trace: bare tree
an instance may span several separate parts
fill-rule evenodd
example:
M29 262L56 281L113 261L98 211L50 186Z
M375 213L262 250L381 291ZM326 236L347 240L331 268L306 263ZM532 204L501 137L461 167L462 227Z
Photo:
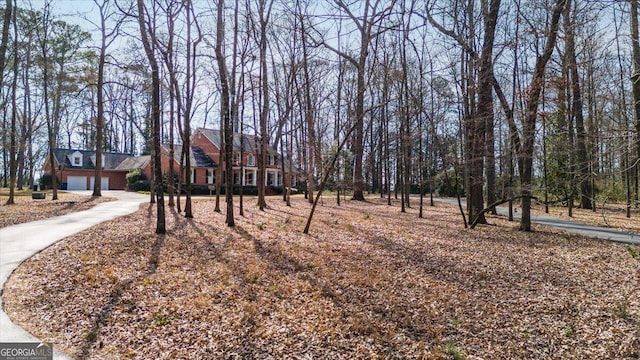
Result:
M630 4L630 16L631 36L633 60L633 73L631 77L635 119L636 145L636 160L633 167L633 173L635 180L635 200L638 204L640 189L639 181L640 163L640 40L638 20L638 0L629 0Z
M558 34L559 20L567 0L556 0L553 7L547 34L546 43L543 52L537 57L530 85L526 103L526 113L523 120L522 139L521 143L522 145L521 151L518 155L518 162L521 178L522 213L521 215L520 230L525 231L531 231L531 206L535 131L538 112L538 107L541 92L544 86L544 77L546 66L553 52Z
M224 0L219 0L217 5L216 36L215 52L218 65L221 89L221 101L220 105L221 111L221 118L224 126L222 138L224 135L225 182L226 207L226 222L228 227L235 227L233 203L233 136L231 120L230 95L228 77L228 71L225 56L223 51L224 33Z
M363 11L362 15L356 14L350 7L351 3L347 3L342 0L334 0L334 4L352 21L357 30L360 42L358 51L356 55L337 49L327 42L321 42L324 46L352 64L357 69L357 90L353 117L356 123L354 144L354 161L353 200L364 200L363 156L364 144L364 130L365 96L367 85L366 77L368 68L367 66L370 48L374 39L388 29L383 27L381 23L388 16L397 2L393 0L388 3L378 0L365 0L364 4L356 3Z
M315 114L311 97L311 79L309 73L309 52L308 35L306 27L305 20L300 11L298 11L300 14L300 27L302 43L302 57L303 93L304 115L307 133L307 175L306 173L307 181L308 202L313 203L313 197L315 185L315 164L316 142L315 119ZM295 4L299 9L299 0Z
M258 0L259 34L258 38L259 46L260 75L261 89L259 96L261 108L260 110L259 133L260 133L258 145L260 149L258 160L258 205L260 210L266 209L265 192L266 165L267 159L267 150L269 143L267 124L270 110L269 95L267 57L267 29L270 19L273 4L273 0Z
M563 20L565 35L565 44L568 72L568 77L570 80L570 86L572 103L570 115L575 123L576 136L575 167L577 167L577 174L573 174L574 179L577 175L580 186L580 204L583 209L590 209L593 207L592 200L593 196L589 168L589 162L587 157L586 140L587 136L584 123L582 91L581 92L580 78L578 71L578 66L575 48L574 32L575 22L575 15L572 11L572 4L571 0L567 0L563 16Z
M487 178L491 177L491 184L487 184L488 188L492 187L487 196L495 199L495 169L493 125L493 89L494 85L493 64L493 52L496 26L501 3L501 0L491 0L489 5L486 0L481 3L483 18L484 32L482 48L479 54L462 35L451 30L446 29L434 19L430 8L426 14L429 22L442 33L456 40L465 52L463 64L467 72L466 80L468 83L463 94L465 107L466 162L468 179L468 207L469 217L472 222L478 216L478 223L486 223L484 216L484 197L483 192L484 180L485 156L487 160ZM473 7L473 1L467 4L468 25L469 33L468 38L472 39L475 35ZM474 75L476 70L474 61L477 65L477 83Z
M202 41L202 34L195 16L192 1L188 0L186 4L187 35L186 42L186 66L185 83L184 87L185 91L184 112L184 130L182 134L184 157L185 155L185 167L187 172L191 173L190 150L191 122L193 107L193 97L196 85L196 79L195 70L196 72L197 48L198 44ZM193 218L192 209L191 192L192 188L191 179L187 175L186 184L185 218ZM196 38L192 40L191 32L194 24L198 33Z
M4 11L3 18L2 37L0 41L0 91L3 87L1 86L4 78L4 71L6 59L6 54L8 45L9 37L9 33L12 16L13 9L12 4L12 0L6 0L6 5Z
M108 47L115 41L119 26L121 22L116 20L113 28L107 30L107 23L115 16L115 12L110 10L110 0L94 0L99 9L100 17L100 43L98 64L97 85L97 105L95 141L96 151L95 164L95 174L94 187L92 196L102 196L101 191L102 166L103 162L102 156L104 139L103 132L105 124L104 116L105 112L104 106L105 98L104 94L106 53Z
M147 15L143 0L137 0L137 16L141 39L148 60L151 68L152 86L152 124L153 130L152 141L154 165L153 169L157 213L156 234L166 234L166 226L164 206L164 195L162 179L160 144L160 77L158 64L152 43L150 31L147 22Z
M52 200L58 200L57 185L57 167L55 161L54 150L56 146L56 134L57 128L51 112L50 101L50 91L49 87L50 77L48 62L49 64L49 55L50 47L49 42L50 20L50 5L47 1L45 4L42 16L42 26L38 35L38 40L43 63L43 92L45 112L45 116L47 127L49 151L49 162L51 170Z
M9 173L9 197L6 203L8 205L15 203L14 199L16 183L17 164L16 160L17 144L16 146L17 130L16 126L17 118L17 92L18 70L18 31L16 11L13 11L12 19L14 31L13 48L13 76L11 88L12 93L11 98L12 107L11 114L10 139L10 149L9 154L10 158ZM5 12L11 15L11 5L9 0ZM2 73L3 68L0 72L0 89L2 86ZM4 54L2 54L1 64L4 68ZM6 53L6 43L1 51ZM4 36L3 32L3 41L5 41ZM5 23L6 28L8 24Z

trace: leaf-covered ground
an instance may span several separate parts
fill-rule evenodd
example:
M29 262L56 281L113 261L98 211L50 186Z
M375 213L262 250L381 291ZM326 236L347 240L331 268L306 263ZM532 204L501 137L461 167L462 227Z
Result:
M289 209L279 199L269 198L270 210L260 212L249 199L245 218L238 218L235 230L224 226L224 214L214 213L213 202L201 201L194 203L195 219L188 220L168 211L168 236L155 236L153 207L63 240L28 260L14 272L4 291L5 309L12 319L40 337L78 358L99 358L322 359L465 358L474 359L637 359L640 355L640 259L631 255L634 249L621 245L558 233L536 225L537 233L519 233L517 225L493 218L492 225L465 231L454 206L441 204L425 208L425 219L418 219L416 206L403 215L397 203L389 207L374 196L367 202L347 202L340 206L328 198L318 209L309 236L301 233L310 205L298 198Z
M8 198L8 190L4 189L0 194L0 228L23 223L40 220L52 217L63 215L88 209L102 202L115 200L113 198L99 197L94 197L58 191L58 200L52 201L52 191L47 192L46 199L32 199L30 191L19 192L14 198L16 204L10 205L6 205Z

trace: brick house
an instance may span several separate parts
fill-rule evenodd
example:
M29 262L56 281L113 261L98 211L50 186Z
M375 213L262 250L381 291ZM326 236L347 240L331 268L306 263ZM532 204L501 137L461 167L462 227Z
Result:
M233 185L257 186L258 177L257 152L257 138L253 135L235 133L233 139ZM191 139L192 149L196 148L200 150L209 157L216 164L220 164L224 170L224 163L220 162L221 132L218 130L202 128L198 128L194 132ZM267 160L265 166L265 177L264 181L266 186L277 187L284 186L285 176L288 172L289 165L288 161L285 161L285 168L283 172L280 156L274 148L269 145L267 148ZM200 172L209 171L206 169L202 169L198 167L194 167L192 176L195 185L215 184L202 181L202 179L211 179L207 176L199 175ZM296 176L292 176L292 186L295 186L297 182ZM215 176L215 167L210 169ZM294 175L297 175L298 171L294 168Z
M192 184L206 185L215 183L215 171L217 164L210 155L206 153L198 146L191 146L190 150L191 180ZM170 150L168 144L161 144L161 167L164 174L168 173L170 161ZM174 145L174 156L173 167L176 177L180 170L180 159L182 152L182 145ZM147 179L151 179L153 170L150 162L141 168ZM182 181L186 180L183 175Z
M93 190L95 179L95 166L96 158L95 151L56 148L54 151L54 159L57 170L56 173L58 183L61 189L68 190ZM131 154L110 152L103 152L102 157L101 190L124 190L126 187L126 174L131 170L137 168L143 168L149 161L149 156L136 157ZM47 157L43 169L45 174L51 174L51 167L49 161L49 157Z
M221 135L219 130L199 128L192 134L190 150L191 174L191 184L199 186L215 185L216 168L221 165L224 170L224 163L220 162ZM54 149L54 156L58 170L58 182L63 189L74 190L89 190L93 188L95 165L95 151L68 149ZM126 174L131 170L140 169L148 179L152 178L151 156L134 156L130 154L103 152L102 188L106 190L124 190L126 186ZM258 170L256 154L256 136L244 134L234 134L233 147L233 184L240 186L257 186L258 176ZM289 161L285 161L285 168L283 172L280 156L273 147L268 146L265 177L264 182L267 187L276 188L284 185L286 175L290 166ZM169 145L163 144L161 148L161 166L164 174L168 173L169 163ZM182 145L174 145L174 158L173 165L175 173L179 174ZM292 187L296 186L299 173L297 169L293 167ZM50 173L49 162L45 162L44 173ZM182 181L186 180L183 175Z

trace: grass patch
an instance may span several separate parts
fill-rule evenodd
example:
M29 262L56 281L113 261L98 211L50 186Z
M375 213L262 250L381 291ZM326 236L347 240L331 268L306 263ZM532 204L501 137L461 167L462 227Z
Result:
M627 251L632 258L636 259L640 259L640 246L631 245L627 245L626 248Z
M171 324L171 318L168 316L167 316L160 314L155 314L153 318L153 325L159 326L163 326Z
M463 352L456 346L455 342L450 342L446 343L443 349L443 353L453 360L466 360L467 358Z

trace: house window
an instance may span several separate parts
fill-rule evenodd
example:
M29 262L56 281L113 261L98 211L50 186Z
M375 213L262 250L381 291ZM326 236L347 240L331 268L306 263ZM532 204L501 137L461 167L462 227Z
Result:
M206 169L206 173L207 183L210 184L214 184L215 182L214 169Z
M233 175L233 184L236 185L241 185L240 183L241 179L241 175L240 172L234 172Z
M244 185L253 186L255 185L254 180L254 173L252 172L246 172L245 175L245 180Z
M235 153L234 156L233 161L233 165L240 165L241 163L241 153Z
M251 167L255 166L255 157L253 155L249 154L247 157L247 166L251 166Z
M192 169L191 174L191 183L195 183L196 179L196 169L194 169L196 168Z
M81 157L79 156L74 156L73 161L73 165L76 166L80 166L81 164Z
M276 174L269 172L267 174L267 186L271 186L275 185L274 176Z
M276 157L273 155L269 155L268 159L269 163L269 165L275 165L276 161Z

